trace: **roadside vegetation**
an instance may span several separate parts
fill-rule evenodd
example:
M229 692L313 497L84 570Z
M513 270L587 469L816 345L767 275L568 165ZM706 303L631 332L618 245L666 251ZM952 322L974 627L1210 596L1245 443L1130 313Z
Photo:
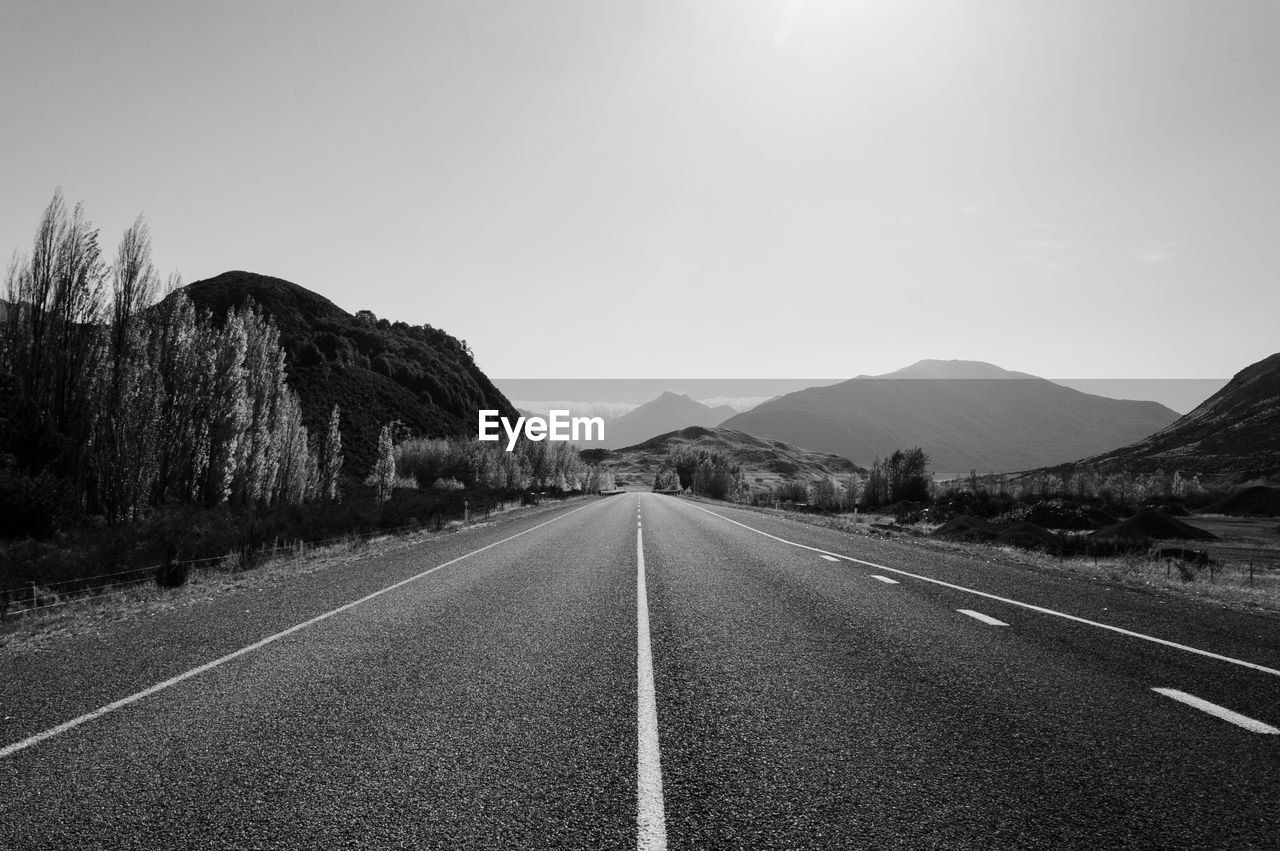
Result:
M149 232L141 217L124 233L113 256L108 256L81 205L70 209L58 192L39 220L31 250L10 262L0 305L0 614L127 581L180 586L194 567L212 563L243 571L273 548L450 522L518 503L613 488L609 475L582 461L574 447L524 441L511 454L449 430L458 424L442 418L439 432L425 432L417 422L384 421L367 440L369 410L331 404L307 415L276 320L249 298L216 314L188 298L175 273L163 281L152 262ZM441 384L452 373L444 361L413 359L434 345L475 371L468 347L430 328L400 329L363 315L352 318L345 337L291 338L300 351L333 343L342 358L416 382L413 387L459 408L489 392L472 378ZM313 352L305 368L334 374L344 366L317 362ZM398 357L385 352L364 363L377 346L395 347ZM344 348L343 340L361 334L367 345ZM409 372L434 364L440 367L436 377ZM352 452L352 422L363 450Z
M1202 482L1199 477L1161 471L1132 474L1081 469L1013 475L971 475L954 481L934 482L927 453L918 447L896 451L872 464L867 475L784 481L764 487L746 485L739 471L728 466L722 478L737 487L708 487L709 477L689 475L689 471L725 469L722 458L672 456L655 477L655 490L689 494L787 514L807 522L858 534L911 539L979 551L996 550L1034 565L1086 574L1131 585L1170 588L1216 599L1280 610L1280 528L1274 528L1280 511L1280 488L1266 482Z

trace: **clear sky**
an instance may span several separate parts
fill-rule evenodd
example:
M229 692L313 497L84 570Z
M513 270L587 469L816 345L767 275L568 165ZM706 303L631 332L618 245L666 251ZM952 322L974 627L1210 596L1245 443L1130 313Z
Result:
M921 358L968 358L1051 377L1224 377L1280 348L1280 7L1275 1L1100 0L905 2L901 0L731 0L211 3L4 1L0 39L0 250L24 249L55 186L84 204L110 247L139 211L151 224L158 263L191 281L236 268L292 279L350 309L441 327L470 342L492 377L775 377L885 373Z

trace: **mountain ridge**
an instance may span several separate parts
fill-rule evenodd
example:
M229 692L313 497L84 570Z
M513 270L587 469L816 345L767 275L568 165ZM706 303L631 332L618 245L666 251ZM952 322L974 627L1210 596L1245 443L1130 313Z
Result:
M934 470L947 473L1026 470L1065 462L1127 444L1158 431L1177 419L1177 413L1159 403L1116 399L1087 394L1026 373L1017 373L978 361L921 361L884 376L861 376L831 385L808 388L771 400L725 421L722 426L849 458L864 464L904 447L920 446L931 455ZM931 378L936 374L977 376Z
M610 421L605 427L605 439L592 445L608 448L621 448L641 443L651 438L691 426L706 427L715 427L737 413L734 409L726 405L714 407L708 406L684 394L665 391L657 397Z

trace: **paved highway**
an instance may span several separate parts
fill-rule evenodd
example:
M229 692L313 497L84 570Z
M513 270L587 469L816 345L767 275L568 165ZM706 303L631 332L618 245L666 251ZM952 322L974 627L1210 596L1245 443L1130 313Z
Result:
M0 667L0 848L1276 848L1280 833L1280 621L905 543L869 540L731 507L648 494L626 494L524 516L106 629L60 640L46 651L3 650Z

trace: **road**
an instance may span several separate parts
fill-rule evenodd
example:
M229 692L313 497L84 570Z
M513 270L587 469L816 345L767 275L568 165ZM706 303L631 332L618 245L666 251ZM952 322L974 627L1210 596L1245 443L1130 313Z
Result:
M650 494L625 494L507 520L79 636L63 638L44 652L8 650L0 658L0 848L1276 848L1280 832L1280 620L901 542L876 541L723 505Z

